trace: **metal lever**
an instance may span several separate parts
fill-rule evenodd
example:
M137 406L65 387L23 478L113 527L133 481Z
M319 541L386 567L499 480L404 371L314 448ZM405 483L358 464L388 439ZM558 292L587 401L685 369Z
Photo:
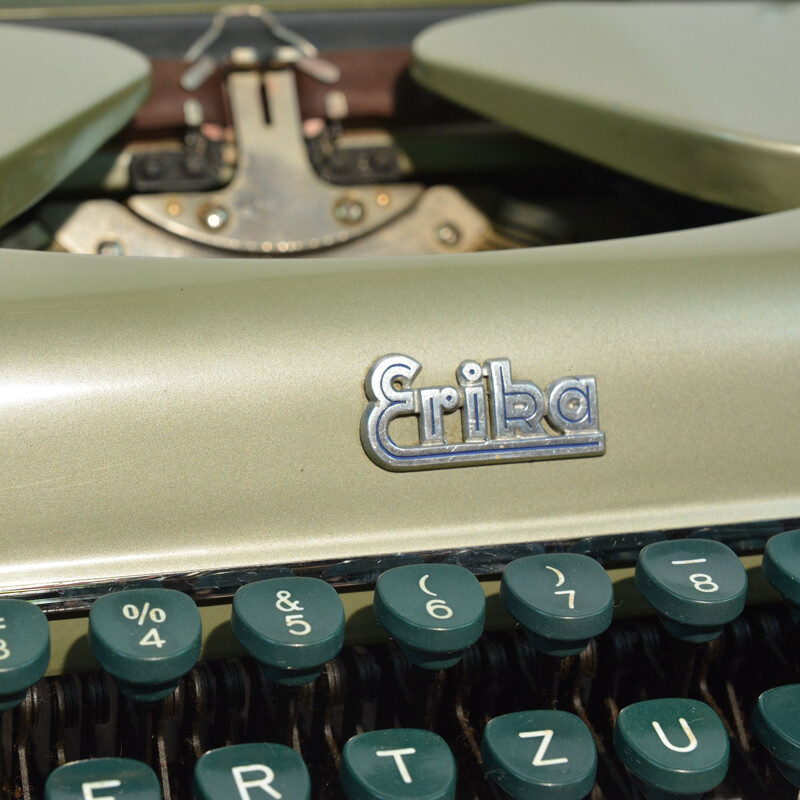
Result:
M295 49L298 53L297 68L323 83L336 83L340 77L340 71L337 66L319 56L318 50L311 42L285 26L268 10L258 5L231 5L223 7L215 14L209 27L190 47L184 55L184 61L196 67L190 67L181 78L181 84L187 91L194 91L208 78L216 64L213 58L205 54L210 46L219 39L230 18L246 16L260 19L268 30L274 37Z
M133 196L128 201L131 209L145 219L179 236L214 247L248 253L288 254L316 250L345 242L377 229L410 208L420 197L423 186L416 184L341 187L328 184L318 177L310 165L303 136L294 73L287 69L260 74L255 71L232 73L227 81L238 146L238 164L235 176L229 185L218 191ZM262 80L269 106L269 122L265 117L261 92Z

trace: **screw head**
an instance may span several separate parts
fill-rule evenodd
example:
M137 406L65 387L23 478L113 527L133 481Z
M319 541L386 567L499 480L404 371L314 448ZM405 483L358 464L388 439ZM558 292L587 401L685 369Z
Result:
M204 206L199 210L198 215L201 223L210 230L218 230L224 227L227 223L229 219L229 214L226 208L219 205L210 204Z
M452 247L458 244L461 238L461 233L458 227L448 221L438 226L435 232L436 238L441 244Z
M97 247L97 254L108 256L120 256L124 254L124 248L120 242L111 240L107 240L99 243Z
M344 224L356 224L363 219L365 211L363 203L359 200L351 197L342 197L335 203L333 211L335 219Z
M149 154L141 161L141 169L145 176L150 179L156 179L162 176L166 167L159 154Z

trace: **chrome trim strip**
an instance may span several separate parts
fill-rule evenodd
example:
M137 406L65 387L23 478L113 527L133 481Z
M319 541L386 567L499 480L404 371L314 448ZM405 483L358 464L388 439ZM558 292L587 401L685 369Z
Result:
M342 592L372 588L379 575L389 568L412 563L454 563L468 568L480 578L497 578L510 561L528 555L546 552L575 552L592 556L607 568L633 566L640 549L651 542L679 538L711 538L727 544L740 556L760 553L771 536L800 527L800 518L784 520L588 537L569 540L528 542L485 548L451 549L389 554L340 560L323 560L298 564L260 565L217 571L190 572L165 575L124 576L117 580L96 583L85 582L0 591L0 597L27 599L39 606L51 617L83 615L98 597L120 590L148 587L172 588L187 593L201 606L229 600L241 586L259 580L291 574L316 577L326 580Z

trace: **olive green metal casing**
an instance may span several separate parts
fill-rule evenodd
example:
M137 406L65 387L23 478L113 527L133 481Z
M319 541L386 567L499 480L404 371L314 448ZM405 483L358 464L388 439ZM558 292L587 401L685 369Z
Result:
M366 261L162 261L0 251L0 336L4 344L0 420L5 590L133 576L443 548L447 549L800 516L798 374L796 360L800 331L800 213L790 212L702 230L586 245L466 256ZM509 356L516 375L543 383L568 374L596 374L601 427L608 437L603 457L394 474L380 469L365 455L359 437L364 375L376 357L392 351L409 353L422 362L421 386L446 383L462 359Z
M42 30L0 24L0 109L4 110L0 132L0 225L15 217L64 179L102 144L122 127L135 112L149 91L150 66L146 58L134 50L102 38L81 34Z
M533 250L405 259L235 260L114 259L0 250L0 438L2 591L7 594L150 575L159 576L436 549L485 548L512 543L800 517L799 441L800 212L787 212L728 225L651 237ZM366 457L359 438L365 375L376 357L402 352L422 362L419 386L451 384L460 361L508 357L515 375L543 386L564 375L596 375L600 424L608 449L603 457L399 473L386 472ZM146 87L146 73L137 73L125 91L125 113L131 113ZM14 195L14 214L47 188L43 181L26 197ZM448 435L459 438L458 414L447 417ZM518 104L514 93L500 98L508 110ZM97 142L123 123L121 115ZM413 424L397 434L412 440ZM478 80L474 96L489 96ZM424 37L416 53L424 62Z
M645 180L706 200L752 211L769 212L800 206L800 109L792 99L800 74L796 43L800 27L800 6L790 3L736 2L608 2L604 3L540 3L445 21L426 30L414 42L414 77L433 91L527 134Z

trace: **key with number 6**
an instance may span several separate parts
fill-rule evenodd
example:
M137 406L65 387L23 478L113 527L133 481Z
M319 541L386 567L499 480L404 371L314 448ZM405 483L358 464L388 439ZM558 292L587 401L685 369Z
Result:
M373 607L379 622L396 640L409 661L418 666L435 670L453 666L461 659L463 650L472 645L482 634L485 615L485 596L480 584L473 574L463 567L447 564L422 564L392 568L381 575L376 584Z

